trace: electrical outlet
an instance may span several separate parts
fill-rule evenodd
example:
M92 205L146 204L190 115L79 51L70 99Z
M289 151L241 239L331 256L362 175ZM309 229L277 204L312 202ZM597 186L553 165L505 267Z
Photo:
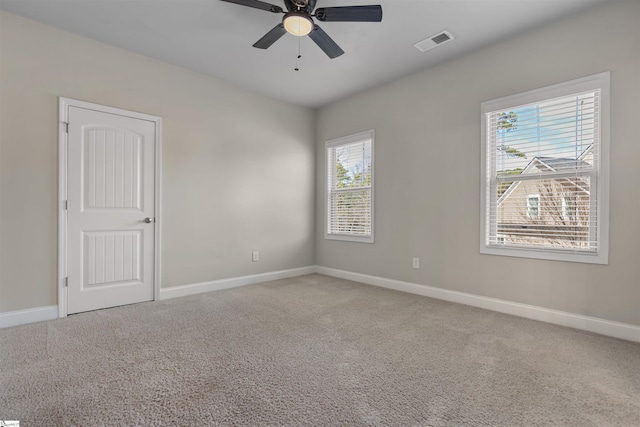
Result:
M415 269L419 269L420 267L420 262L419 258L413 258L412 268L413 267Z
M253 251L252 254L252 262L258 262L259 260L259 252L257 251Z

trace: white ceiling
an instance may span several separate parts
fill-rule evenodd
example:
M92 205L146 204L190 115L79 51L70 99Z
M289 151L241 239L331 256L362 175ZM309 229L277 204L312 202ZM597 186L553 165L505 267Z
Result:
M281 20L282 15L215 0L0 0L1 9L113 45L232 82L249 89L302 106L319 107L355 93L421 70L479 48L609 0L318 0L316 7L382 4L384 20L380 23L357 23L331 22L319 24L346 52L332 61L307 37L299 38L286 34L266 51L251 46ZM443 30L451 32L456 39L425 53L419 52L412 44ZM299 46L303 55L298 64L300 71L294 71ZM283 0L264 0L271 3L284 7Z

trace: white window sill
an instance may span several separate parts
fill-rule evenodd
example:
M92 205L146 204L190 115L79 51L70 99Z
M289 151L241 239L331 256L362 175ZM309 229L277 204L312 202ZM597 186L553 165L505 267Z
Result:
M594 252L592 253L581 251L558 250L548 249L517 248L511 247L502 247L502 245L482 245L480 249L480 254L527 258L557 261L570 262L586 263L608 265L608 253L602 250L598 253Z
M331 234L325 234L325 240L332 240L345 241L361 243L374 243L373 236L353 236L349 235Z

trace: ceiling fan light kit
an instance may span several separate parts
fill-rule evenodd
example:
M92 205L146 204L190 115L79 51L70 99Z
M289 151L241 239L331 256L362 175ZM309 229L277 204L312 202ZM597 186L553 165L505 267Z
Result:
M257 0L220 0L227 2L275 13L285 13L282 23L277 25L252 46L263 50L268 48L285 34L288 33L299 37L307 35L332 59L341 56L344 52L327 33L314 23L312 16L322 22L382 22L382 9L380 5L360 6L348 6L319 8L314 11L317 0L284 0L287 12L278 6Z
M312 20L309 16L299 12L288 12L283 19L283 24L287 32L295 36L301 37L309 34L313 29L314 25Z

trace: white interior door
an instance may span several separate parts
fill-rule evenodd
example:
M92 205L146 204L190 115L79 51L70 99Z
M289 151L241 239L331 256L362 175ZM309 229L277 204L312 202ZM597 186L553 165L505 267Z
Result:
M68 112L67 209L67 314L152 300L154 296L155 151L156 129L154 122L70 105Z

